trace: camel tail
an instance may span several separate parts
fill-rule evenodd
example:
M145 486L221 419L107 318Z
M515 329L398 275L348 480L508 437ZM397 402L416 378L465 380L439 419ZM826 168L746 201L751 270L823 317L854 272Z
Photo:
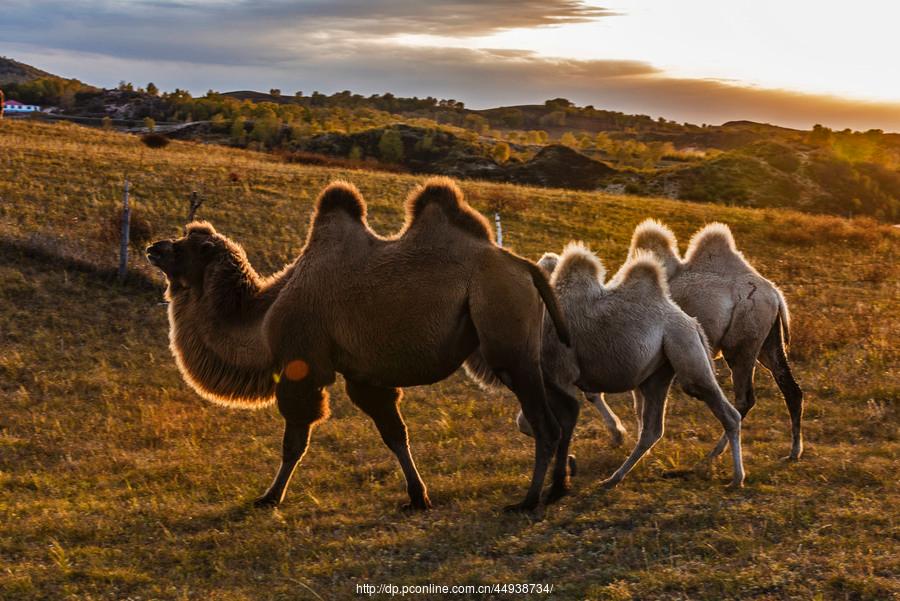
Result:
M571 346L571 337L567 322L559 304L557 296L554 290L548 281L546 273L542 268L529 261L517 257L517 259L527 266L533 282L541 297L553 322L557 335L562 343L567 346Z
M776 325L780 328L783 344L784 347L790 344L791 337L790 330L790 313L782 291L776 288L777 294L778 294L779 304L778 316Z

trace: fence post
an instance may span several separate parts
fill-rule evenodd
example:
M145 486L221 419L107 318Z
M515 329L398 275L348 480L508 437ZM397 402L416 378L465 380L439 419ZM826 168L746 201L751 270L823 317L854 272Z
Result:
M126 177L124 185L123 210L122 213L122 227L120 245L120 259L118 273L118 277L121 282L126 278L129 242L130 222L129 189L129 181Z
M500 215L499 211L495 213L496 235L496 242L499 247L503 247L503 235Z

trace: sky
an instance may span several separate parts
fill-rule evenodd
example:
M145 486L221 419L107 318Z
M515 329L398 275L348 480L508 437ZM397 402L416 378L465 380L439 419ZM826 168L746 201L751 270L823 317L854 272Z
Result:
M827 0L614 0L597 2L576 0L130 0L4 0L0 18L0 54L60 75L111 88L123 79L142 86L151 80L164 91L178 87L193 92L280 88L284 93L351 90L365 95L387 92L402 95L461 99L471 108L536 103L562 96L579 104L700 124L746 119L808 129L816 122L838 128L900 130L900 3L883 0L860 0L850 3Z

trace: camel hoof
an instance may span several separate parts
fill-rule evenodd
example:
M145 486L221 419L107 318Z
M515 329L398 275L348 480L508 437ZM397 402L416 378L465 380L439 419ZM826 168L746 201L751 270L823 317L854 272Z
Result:
M793 454L793 453L780 459L784 462L799 462L801 458L802 454Z
M523 501L523 502L508 505L503 508L503 513L526 513L531 512L535 510L538 504L535 502L527 502Z
M552 485L546 494L544 502L548 505L558 501L571 492L571 486L567 484L563 485Z
M567 465L570 477L576 476L577 472L577 461L574 455L570 454L567 458Z
M427 511L432 508L432 504L428 498L422 499L405 503L400 506L400 510L405 513L413 513Z
M617 486L618 482L612 478L608 478L600 482L599 485L602 490L611 490Z
M706 458L699 461L693 466L693 471L697 476L704 477L711 477L713 470L713 464L712 459Z
M741 489L745 486L744 485L743 481L733 481L726 486L726 490L732 491L736 491Z
M663 479L682 478L686 478L694 474L696 470L682 469L672 469L663 471L661 475Z
M281 499L274 495L271 495L267 493L257 498L253 502L253 506L261 508L273 507L277 507L280 503Z

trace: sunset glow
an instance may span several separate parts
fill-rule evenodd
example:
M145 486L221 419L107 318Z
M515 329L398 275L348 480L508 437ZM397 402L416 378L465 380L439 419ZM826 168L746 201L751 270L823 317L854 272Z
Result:
M647 2L615 0L601 4L619 16L597 18L589 22L501 31L490 35L467 38L423 35L402 35L397 40L413 45L514 50L527 50L544 57L586 60L624 60L645 62L661 70L663 75L681 78L714 79L736 85L781 89L870 100L900 101L900 68L896 65L900 50L896 32L900 22L900 4L867 0L853 3L766 0L725 2L713 0L692 0L685 2Z

